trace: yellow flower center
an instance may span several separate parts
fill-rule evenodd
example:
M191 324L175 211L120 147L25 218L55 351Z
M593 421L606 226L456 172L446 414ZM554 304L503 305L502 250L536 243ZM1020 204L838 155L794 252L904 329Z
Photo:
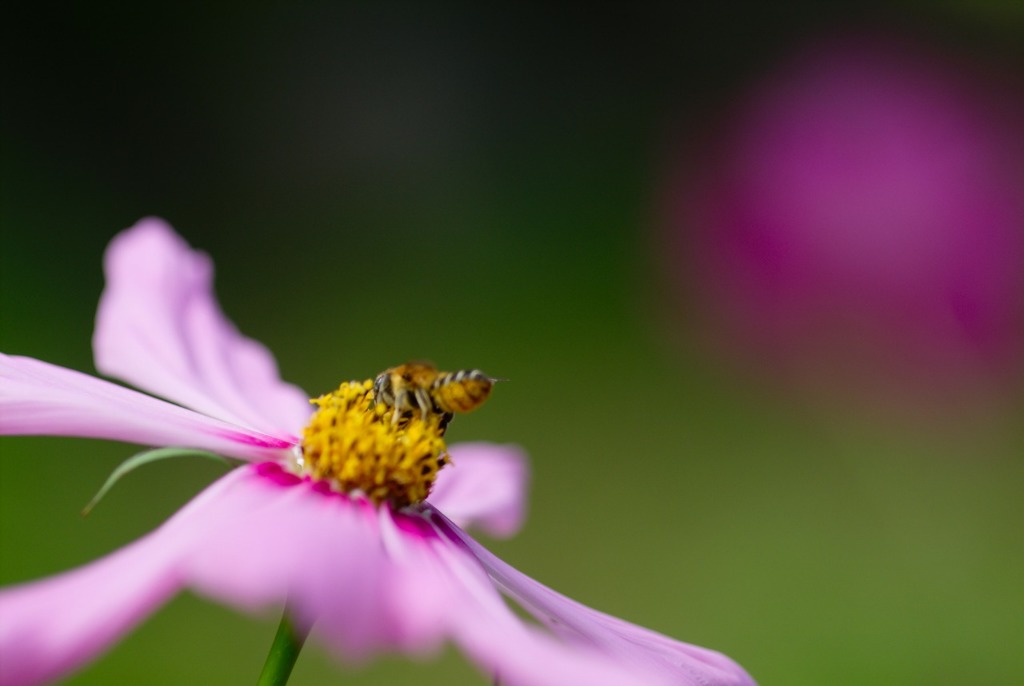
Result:
M421 502L428 496L439 470L449 462L444 437L443 416L429 413L426 417L402 415L397 423L391 420L396 409L372 401L372 381L342 383L336 391L310 401L319 408L303 431L302 449L302 469L314 478L327 481L339 491L364 495L377 504L386 502L397 508Z

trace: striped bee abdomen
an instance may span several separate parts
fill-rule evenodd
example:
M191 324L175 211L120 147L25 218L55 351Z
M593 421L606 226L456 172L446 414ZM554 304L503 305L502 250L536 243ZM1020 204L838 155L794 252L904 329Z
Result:
M431 388L431 397L438 410L442 412L458 412L463 413L471 411L480 406L490 395L494 381L479 370L461 370L456 372L445 372L433 381Z

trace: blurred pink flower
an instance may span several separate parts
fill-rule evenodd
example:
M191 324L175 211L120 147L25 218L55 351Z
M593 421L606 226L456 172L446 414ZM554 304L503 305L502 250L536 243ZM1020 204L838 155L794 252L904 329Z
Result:
M0 682L10 686L55 680L90 661L184 586L245 611L286 604L298 625L309 627L342 656L356 660L387 648L420 653L450 639L486 672L500 677L502 684L754 684L741 667L719 653L679 642L580 605L530 579L493 556L459 527L473 524L494 535L511 535L522 522L526 471L524 458L517 448L483 444L453 446L453 467L443 470L428 501L399 509L343 493L291 471L299 434L311 413L305 394L278 379L275 360L263 346L240 335L222 313L212 293L212 264L205 254L193 252L165 223L149 218L115 238L106 255L107 286L100 303L94 344L97 368L193 409L159 400L115 384L29 358L0 355L0 434L81 436L204 449L248 462L208 487L156 531L94 563L54 577L6 589L0 595ZM498 591L511 597L537 618L545 628L524 623L506 605Z
M698 169L691 163L685 179L674 188L670 216L678 263L687 263L686 282L733 351L783 374L866 384L916 394L1002 382L1020 372L1024 356L1024 188L1020 124L1009 98L1000 99L966 66L887 39L863 36L817 43L759 83L742 101Z

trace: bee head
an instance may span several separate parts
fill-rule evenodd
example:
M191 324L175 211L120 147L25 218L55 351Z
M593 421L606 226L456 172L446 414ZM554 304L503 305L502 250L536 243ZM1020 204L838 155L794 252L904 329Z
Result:
M390 374L386 371L378 375L375 380L373 386L373 399L375 403L382 403L388 406L393 406L395 401Z

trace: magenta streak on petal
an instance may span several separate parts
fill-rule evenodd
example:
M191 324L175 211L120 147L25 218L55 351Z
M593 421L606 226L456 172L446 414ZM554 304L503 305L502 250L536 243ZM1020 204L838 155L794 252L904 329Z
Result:
M438 536L436 529L420 516L414 516L403 513L394 513L393 519L396 529L404 535L407 535L422 538L435 538Z
M255 465L256 473L272 482L282 486L294 486L301 482L302 478L284 469L280 464L273 462L266 462Z
M219 434L224 438L233 442L244 445L281 450L285 450L293 448L298 442L297 438L284 439L271 436L259 436L244 430L228 430L222 432L216 431L210 432L215 435Z

